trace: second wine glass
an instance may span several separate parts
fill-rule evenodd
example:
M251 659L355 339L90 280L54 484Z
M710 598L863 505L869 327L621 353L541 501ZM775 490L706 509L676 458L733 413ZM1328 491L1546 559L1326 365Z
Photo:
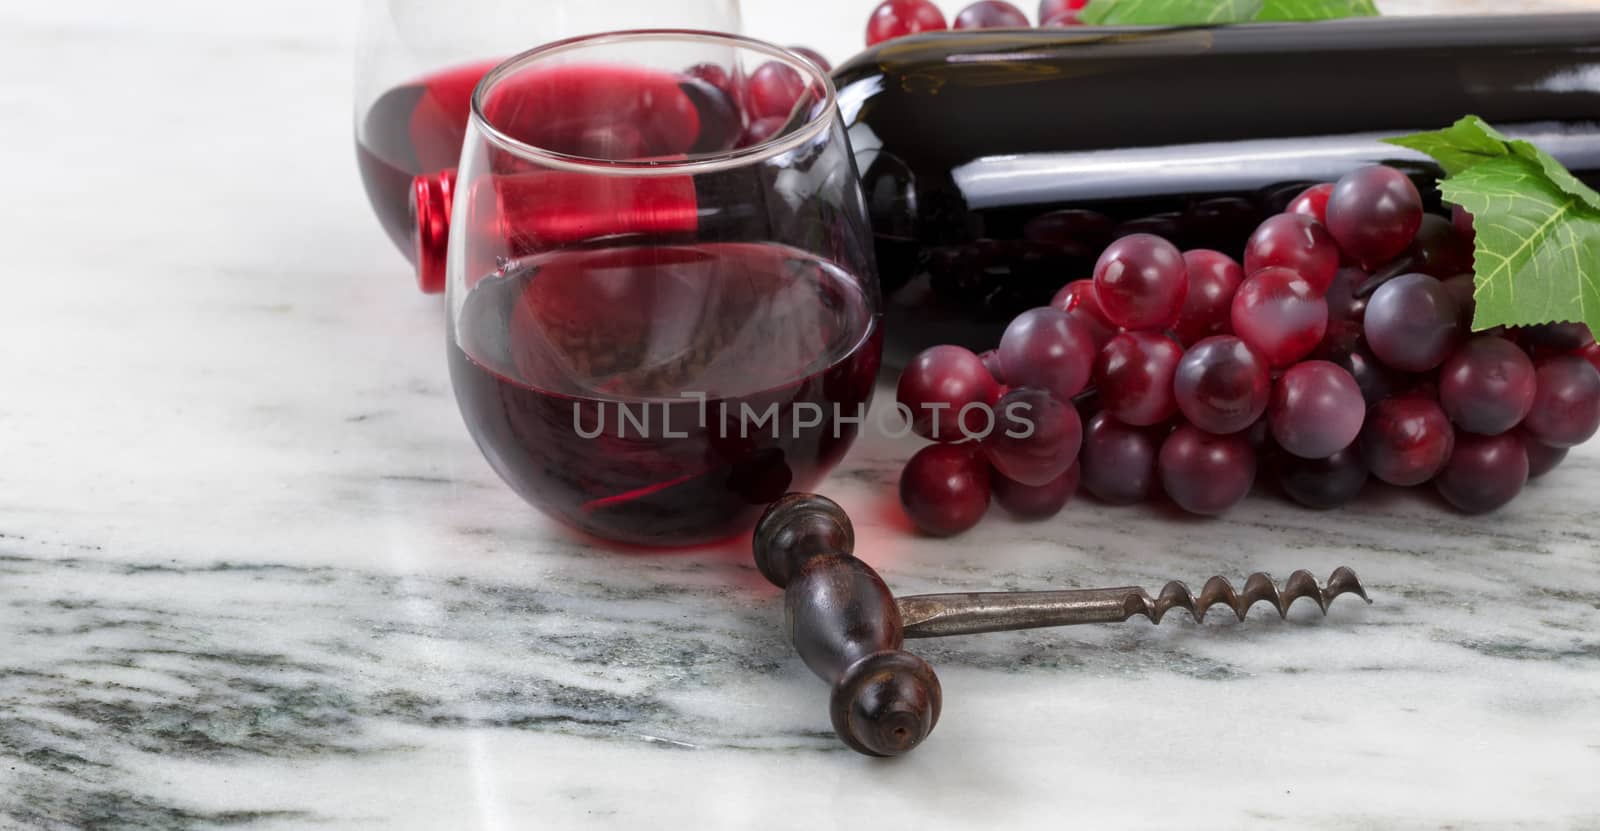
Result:
M863 424L880 358L879 300L864 205L829 78L797 54L750 39L702 32L644 31L577 38L526 53L492 70L475 94L461 166L453 181L448 246L451 376L464 419L493 468L529 502L574 527L609 540L655 546L701 544L747 530L765 504L791 490L808 488L837 463Z
M388 235L408 258L414 258L413 221L408 205L414 176L455 168L465 136L470 97L477 82L501 60L535 45L616 28L619 20L634 28L671 26L736 33L742 31L739 0L608 0L602 3L567 0L459 0L447 4L431 0L368 0L364 7L355 78L355 143L361 176L371 205Z

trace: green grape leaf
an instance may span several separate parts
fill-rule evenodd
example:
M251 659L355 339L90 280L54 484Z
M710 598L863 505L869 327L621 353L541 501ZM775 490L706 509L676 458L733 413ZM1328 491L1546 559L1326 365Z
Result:
M1254 19L1264 4L1264 0L1091 0L1079 14L1079 22L1088 25L1184 25L1241 23Z
M1088 25L1177 25L1228 24L1258 21L1309 21L1357 16L1374 16L1379 14L1372 0L1092 0L1079 14L1079 21Z
M1310 21L1363 16L1378 16L1379 12L1372 0L1265 0L1260 11L1252 20L1260 22L1293 21Z
M1600 195L1570 174L1560 163L1528 141L1511 139L1473 115L1446 129L1387 140L1393 144L1421 151L1435 158L1448 174L1439 187L1444 198L1472 213L1475 232L1475 331L1501 325L1522 326L1553 322L1578 321L1600 331Z

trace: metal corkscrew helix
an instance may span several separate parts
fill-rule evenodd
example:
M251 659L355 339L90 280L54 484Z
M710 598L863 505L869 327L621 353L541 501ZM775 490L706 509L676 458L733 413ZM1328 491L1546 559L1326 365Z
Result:
M1339 566L1323 587L1309 571L1295 571L1281 589L1264 573L1251 574L1239 590L1221 576L1208 579L1197 596L1182 582L1169 582L1154 598L1140 586L1053 591L932 594L895 598L879 575L853 554L855 531L843 509L825 496L792 492L770 505L758 522L752 546L756 565L769 581L785 590L786 631L801 658L820 678L833 684L829 710L836 733L850 747L869 756L894 756L910 751L931 733L939 718L943 694L937 677L928 663L901 648L905 639L1096 623L1123 622L1140 615L1158 624L1171 609L1183 609L1200 623L1212 606L1226 606L1242 621L1255 603L1269 601L1284 618L1295 600L1309 598L1325 613L1333 598L1350 592L1371 603L1353 570Z

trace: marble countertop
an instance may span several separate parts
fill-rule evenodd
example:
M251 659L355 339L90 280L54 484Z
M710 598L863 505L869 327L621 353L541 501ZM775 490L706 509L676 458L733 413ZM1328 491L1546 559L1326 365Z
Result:
M1351 509L1319 515L1262 497L1211 523L1079 502L1051 522L1024 525L998 515L953 541L913 539L888 499L911 443L864 441L826 486L856 516L863 552L899 591L1120 585L1350 564L1368 582L1376 604L1340 601L1325 622L1304 606L1283 621L1133 624L952 639L922 647L945 683L945 713L935 735L909 758L877 762L844 750L828 729L825 690L781 638L781 603L738 546L653 557L612 553L575 538L530 511L489 471L459 421L445 372L441 303L419 295L365 205L348 142L352 7L309 0L264 4L90 2L0 8L0 276L0 632L0 828L723 828L1000 827L1411 828L1600 827L1600 444L1585 448L1496 516L1465 519L1417 496L1376 490ZM749 0L756 35L778 26L780 3Z

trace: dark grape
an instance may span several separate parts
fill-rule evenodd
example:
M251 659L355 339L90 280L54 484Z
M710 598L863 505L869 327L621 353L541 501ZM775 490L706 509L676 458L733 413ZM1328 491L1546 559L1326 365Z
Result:
M787 118L805 89L805 82L800 73L788 65L770 61L759 66L751 75L746 85L745 98L747 110L752 120L775 117Z
M869 47L884 41L920 32L944 30L948 28L945 18L936 5L928 0L885 0L871 13L866 32L866 43Z
M1079 459L1082 482L1086 490L1102 501L1112 504L1133 504L1147 499L1154 489L1156 460L1160 439L1152 429L1125 425L1103 412L1092 417L1086 426L1083 445Z
M1460 511L1471 514L1487 513L1507 504L1520 492L1528 480L1530 471L1528 456L1522 442L1516 435L1508 433L1495 436L1481 436L1463 432L1457 435L1452 456L1434 482L1436 489L1450 503Z
M1463 333L1471 332L1476 305L1475 294L1476 289L1474 274L1464 273L1453 276L1442 281L1443 285L1457 305L1459 326Z
M1290 368L1276 384L1268 411L1268 418L1273 436L1278 445L1291 454L1309 459L1325 458L1351 445L1359 436L1364 420L1366 405L1359 386L1349 372L1328 361L1306 361Z
M979 0L961 10L954 19L953 28L957 30L1003 28L1027 28L1030 24L1026 15L1013 5L1003 0Z
M1533 405L1522 425L1539 441L1555 447L1572 447L1587 441L1600 427L1600 373L1582 357L1567 355L1543 359L1536 365L1537 389Z
M1420 395L1402 395L1385 399L1370 409L1362 431L1360 443L1363 460L1372 474L1383 481L1400 486L1418 485L1434 477L1449 460L1454 442L1454 429L1443 411L1436 402Z
M1439 401L1445 412L1465 432L1486 435L1497 435L1513 428L1527 416L1533 404L1537 386L1534 365L1525 353L1515 345L1500 337L1485 335L1469 339L1442 366L1439 378Z
M1089 279L1082 279L1068 284L1057 292L1050 305L1078 319L1089 327L1097 352L1118 332L1118 328L1105 315L1095 294L1094 283Z
M998 353L998 349L991 349L981 353L978 356L984 367L990 374L998 384L1005 385L1006 383L999 361Z
M1365 338L1373 352L1388 366L1407 372L1422 372L1436 368L1453 352L1463 335L1459 308L1452 293L1438 280L1423 274L1413 273L1399 276L1383 284L1370 297L1364 318Z
M994 500L1007 512L1019 518L1030 519L1040 519L1054 516L1068 503L1078 487L1080 476L1080 466L1075 462L1068 470L1050 482L1040 486L1031 486L1016 482L996 473L992 478Z
M1557 467L1568 455L1569 449L1549 446L1539 441L1524 429L1514 431L1523 443L1529 462L1529 478L1533 479L1544 475Z
M1515 330L1518 341L1531 350L1540 353L1568 354L1578 351L1596 341L1586 324L1573 322L1560 322L1524 327Z
M1349 173L1336 182L1326 207L1327 227L1344 252L1369 268L1375 268L1395 258L1410 245L1422 221L1423 209L1421 197L1412 181L1398 170L1385 166L1368 166Z
M1308 188L1293 199L1288 205L1284 212L1307 216L1320 223L1326 224L1326 212L1327 204L1334 187L1334 183L1322 183Z
M1020 483L1032 486L1042 486L1057 478L1076 461L1082 441L1083 429L1079 415L1070 402L1062 402L1043 390L1023 387L1009 390L996 405L994 427L982 441L982 448L989 461L1001 474Z
M1164 442L1159 453L1158 469L1165 491L1171 499L1187 512L1204 515L1222 514L1245 498L1253 485L1256 469L1255 452L1245 438L1239 435L1220 436L1207 433L1188 423L1175 429Z
M1095 364L1094 379L1104 409L1119 421L1136 426L1148 426L1167 420L1178 410L1173 391L1173 381L1177 366L1183 355L1183 349L1168 337L1153 332L1125 332L1114 337L1101 352Z
M902 472L899 485L901 502L909 518L922 532L937 536L949 536L968 530L980 521L987 509L991 495L990 469L988 464L972 443L962 444L935 444L924 447L910 459Z
M911 410L912 428L918 435L941 442L955 442L973 436L982 436L990 424L990 408L1000 396L999 385L978 356L959 346L943 345L930 348L917 355L901 374L897 387L897 401Z
M1356 267L1346 267L1338 270L1325 296L1328 307L1330 324L1341 321L1352 321L1359 322L1363 319L1367 303L1367 297L1356 297L1356 290L1371 277L1368 273Z
M1345 321L1331 324L1323 341L1313 353L1314 357L1334 363L1349 372L1356 381L1368 406L1384 399L1399 388L1402 379L1394 372L1379 362L1365 342L1360 324Z
M1470 249L1475 243L1476 232L1472 215L1467 211L1459 206L1452 206L1452 223L1457 234Z
M1174 393L1178 405L1188 420L1203 430L1217 434L1228 434L1246 429L1264 413L1269 402L1271 382L1267 362L1242 340L1233 336L1214 336L1195 344L1181 359L1174 377Z
M1230 318L1232 301L1244 277L1244 270L1235 260L1220 252L1207 249L1197 249L1183 252L1189 285L1184 304L1174 331L1183 344L1192 344L1211 335L1227 333L1231 324Z
M1286 213L1270 217L1258 227L1248 240L1245 251L1244 269L1249 276L1267 268L1280 267L1292 270L1309 284L1314 295L1321 296L1325 294L1339 268L1340 252L1337 243L1322 224L1311 217L1295 213Z
M1431 214L1424 214L1414 240L1402 256L1409 259L1411 270L1444 279L1473 268L1473 259L1471 246L1463 241L1457 234L1450 220Z
M1322 340L1328 324L1328 305L1296 271L1273 266L1254 273L1243 282L1234 298L1231 314L1233 332L1263 356L1272 368L1282 368L1291 365L1312 352Z
M1323 510L1341 507L1357 498L1368 480L1368 471L1357 448L1353 446L1341 450L1323 459L1306 459L1287 454L1278 456L1276 472L1279 485L1292 500L1306 507Z
M1161 330L1171 327L1176 322L1184 304L1188 288L1187 270L1181 252L1166 239L1145 233L1135 233L1113 241L1101 255L1094 269L1096 295L1107 318L1116 325L1132 330Z
M1096 353L1092 336L1086 323L1055 308L1041 307L1026 311L1014 319L1003 334L997 351L1003 374L1010 385L1036 387L1046 390L1059 400L1070 401L1088 382Z

